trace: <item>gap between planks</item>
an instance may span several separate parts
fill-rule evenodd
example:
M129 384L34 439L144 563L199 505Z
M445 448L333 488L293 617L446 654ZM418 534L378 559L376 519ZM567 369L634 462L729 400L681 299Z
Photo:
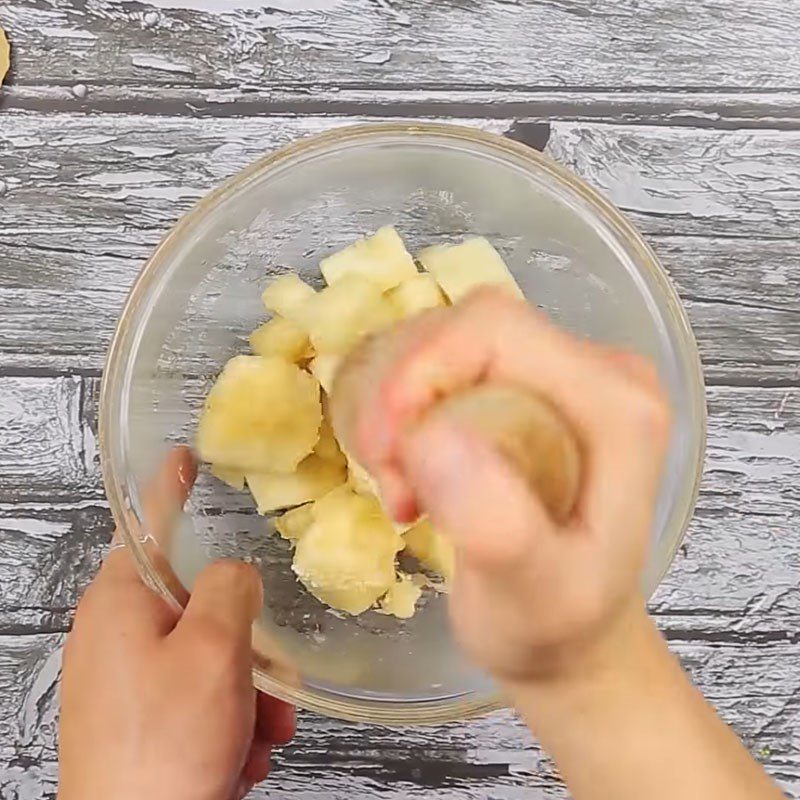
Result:
M800 109L796 92L762 92L684 91L632 92L607 89L523 88L414 87L318 85L296 86L232 86L188 87L140 85L126 86L89 85L86 97L75 97L71 83L63 86L17 84L7 88L0 102L0 108L52 113L132 113L156 116L207 116L212 117L304 115L313 116L404 116L422 118L443 114L454 119L476 117L496 118L519 117L541 120L585 120L636 125L661 125L732 130L744 128L784 130L800 130Z

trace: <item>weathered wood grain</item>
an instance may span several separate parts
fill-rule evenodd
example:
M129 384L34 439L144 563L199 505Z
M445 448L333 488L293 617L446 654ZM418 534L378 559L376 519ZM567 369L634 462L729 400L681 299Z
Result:
M45 632L66 632L69 628L78 599L98 567L111 535L113 524L106 503L79 502L74 504L58 506L46 503L35 505L24 504L0 505L0 635Z
M45 112L146 114L150 116L259 116L301 114L307 116L380 116L388 114L411 118L521 118L512 130L525 130L530 124L547 123L557 120L679 126L695 128L797 130L800 126L800 107L795 93L780 91L766 92L643 91L582 89L457 88L379 86L367 88L318 86L247 86L227 88L174 86L120 85L103 84L76 93L71 86L35 85L7 85L0 97L0 108Z
M0 377L0 485L2 489L0 501L7 503L46 498L55 501L85 494L91 487L97 487L98 474L95 461L96 447L95 437L82 420L83 384L79 377L69 376L43 380L33 377Z
M800 201L800 137L790 132L781 135L773 131L718 131L655 127L643 129L635 126L556 123L546 151L558 161L568 166L612 199L644 232L665 234L680 233L791 238L796 236Z
M345 724L311 715L303 715L296 741L276 757L276 770L268 783L254 792L254 798L312 796L343 798L379 793L388 799L415 796L443 798L513 798L566 797L550 766L521 723L505 712L467 724L403 730L403 734L373 726ZM798 732L800 705L800 674L780 668L790 660L800 658L799 643L736 646L708 643L690 648L675 647L689 673L754 754L780 780L790 797L800 797L800 762L794 742ZM52 796L55 773L57 700L55 686L60 666L58 651L61 635L39 635L5 638L0 653L0 691L11 701L0 706L0 758L7 766L0 768L1 796L15 798L14 791L29 800Z
M713 496L706 495L667 577L653 599L652 609L673 640L688 643L706 640L733 643L761 642L800 638L800 590L797 578L800 568L796 545L797 525L795 515L770 517L736 511L721 512L713 508ZM0 634L67 630L82 590L96 571L114 525L105 503L85 501L59 505L44 504L0 505Z
M147 117L15 114L6 114L0 133L0 175L8 188L2 202L3 224L0 228L0 349L4 369L99 370L125 294L151 249L179 215L214 185L266 151L297 137L353 121L341 117L220 119L162 118L154 126ZM800 307L795 300L800 278L796 220L800 220L800 133L772 131L713 131L563 122L551 125L547 149L598 185L645 230L687 300L711 382L792 382L800 355ZM520 124L509 119L478 119L465 121L500 133ZM748 174L775 173L773 182L749 180ZM688 155L693 167L683 169Z
M797 0L761 0L756 7L746 0L702 0L688 5L667 0L612 1L550 0L546 2L394 0L390 3L349 0L258 1L155 0L137 5L111 0L64 4L50 0L12 0L4 6L3 19L16 46L14 61L17 82L105 84L197 85L388 84L458 86L518 86L750 88L796 88L798 84Z
M252 116L244 119L175 117L161 118L156 126L144 116L109 115L95 118L77 114L50 116L21 112L5 113L0 135L3 145L0 166L8 190L3 202L8 235L19 234L34 211L45 226L63 229L73 222L91 229L102 219L137 230L164 229L207 190L268 151L301 137L346 124L373 121L377 118ZM800 208L800 132L768 130L702 130L673 127L554 122L546 152L573 169L630 214L645 233L795 238ZM509 130L516 120L474 118L461 123L501 133ZM72 208L63 208L62 192L69 191Z
M64 371L69 369L98 375L128 289L160 236L159 231L135 237L134 241L114 242L111 230L107 242L102 232L88 233L76 245L68 231L28 230L12 238L0 229L0 352L4 358L0 369ZM709 383L797 383L797 365L800 360L800 312L796 298L800 280L800 249L793 240L711 239L703 237L653 237L649 239L680 291L696 333Z

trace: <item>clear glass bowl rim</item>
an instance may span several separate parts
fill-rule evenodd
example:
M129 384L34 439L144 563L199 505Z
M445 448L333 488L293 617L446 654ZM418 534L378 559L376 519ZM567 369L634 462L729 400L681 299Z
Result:
M124 401L122 380L136 336L136 312L146 303L159 277L184 239L234 193L273 170L286 167L293 159L331 152L344 147L406 137L424 144L426 137L481 146L500 156L511 157L537 175L577 194L624 247L638 267L654 277L666 307L685 362L689 365L693 387L692 414L701 426L694 485L677 526L663 540L661 557L665 566L651 590L660 583L685 535L698 497L705 449L707 417L702 369L695 337L678 295L660 262L635 228L609 201L570 171L534 149L499 135L458 125L435 123L373 123L343 127L303 138L262 157L207 194L165 235L137 277L128 295L109 349L100 388L99 431L102 475L108 500L119 534L134 557L141 579L174 607L182 608L149 556L144 542L133 532L144 527L132 508L125 486L127 479L120 454L113 445L120 440L120 417L114 413ZM258 665L252 670L255 687L307 710L350 721L391 725L436 724L467 719L502 709L506 705L500 693L415 702L350 698L284 683Z

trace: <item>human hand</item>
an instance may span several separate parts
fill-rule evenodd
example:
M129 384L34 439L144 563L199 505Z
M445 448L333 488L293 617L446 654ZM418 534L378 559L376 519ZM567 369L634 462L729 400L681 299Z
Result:
M546 678L583 668L630 612L644 613L639 587L669 434L669 408L652 365L637 356L574 338L556 327L528 305L497 290L483 288L455 307L429 312L386 334L385 357L365 372L354 413L354 454L378 480L384 500L397 519L410 520L423 511L455 542L457 562L449 609L457 636L472 658L507 683ZM482 381L516 385L535 393L555 407L575 432L582 452L582 485L576 509L566 524L557 526L514 468L475 432L443 413L425 414L440 397Z
M112 550L83 598L65 648L61 694L59 800L141 800L148 797L175 800L238 800L269 773L271 747L289 742L295 729L294 710L284 703L254 690L252 682L251 625L262 603L262 587L257 571L244 563L229 561L212 564L198 577L183 615L172 608L141 582L131 555L125 548ZM177 448L170 455L148 498L150 521L165 523L174 508L182 506L196 471L189 450Z

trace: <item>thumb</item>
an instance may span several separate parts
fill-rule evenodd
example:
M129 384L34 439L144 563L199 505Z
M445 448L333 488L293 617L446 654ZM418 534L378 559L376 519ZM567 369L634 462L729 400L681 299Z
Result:
M234 560L216 561L204 569L195 580L190 599L174 633L181 636L191 633L226 639L231 643L250 643L252 623L260 611L263 600L263 589L259 573L253 566Z
M400 456L405 476L416 496L418 507L429 515L433 523L452 539L461 557L473 562L474 566L504 569L529 558L553 533L553 524L539 500L509 461L477 432L448 420L442 415L431 415L409 433L402 444Z

